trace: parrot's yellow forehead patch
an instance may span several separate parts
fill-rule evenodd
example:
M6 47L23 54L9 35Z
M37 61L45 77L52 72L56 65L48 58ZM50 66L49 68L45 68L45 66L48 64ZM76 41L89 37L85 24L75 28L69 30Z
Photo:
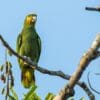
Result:
M35 22L36 20L36 16L27 16L26 19L26 24L30 24Z
M27 24L30 24L32 21L32 17L27 16L26 21Z

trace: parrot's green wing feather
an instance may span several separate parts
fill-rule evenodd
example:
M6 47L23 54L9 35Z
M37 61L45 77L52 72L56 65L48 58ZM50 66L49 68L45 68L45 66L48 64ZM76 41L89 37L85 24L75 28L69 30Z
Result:
M41 51L41 40L39 36L38 37L38 45L39 51L38 49L39 53L39 57L40 57Z
M17 39L16 50L18 54L22 43L22 35L20 33Z

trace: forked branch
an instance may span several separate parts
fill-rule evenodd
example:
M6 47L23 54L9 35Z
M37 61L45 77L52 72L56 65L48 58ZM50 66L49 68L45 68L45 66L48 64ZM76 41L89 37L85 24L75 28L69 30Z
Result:
M30 65L31 65L32 68L34 68L38 71L44 74L53 75L54 76L58 76L64 79L69 80L70 80L69 83L70 88L73 88L75 84L77 84L86 92L90 99L90 94L93 98L94 96L85 83L83 82L78 81L80 77L78 75L78 79L76 81L76 75L74 76L73 74L72 77L69 75L64 74L62 71L53 71L43 68L39 66L35 63L31 61L31 60L26 57L21 56L15 52L3 38L0 34L0 39L3 44L12 54L18 58L19 58L26 62ZM98 57L98 53L97 52L93 52L92 59L91 60L97 58ZM89 64L90 60L85 64L87 65L84 66L87 66ZM63 93L63 94L65 97L66 91L65 94L62 92L59 94ZM72 79L73 75L75 79L74 80ZM81 77L81 75L83 71L81 71L80 75ZM70 82L73 80L75 82ZM66 90L66 87L63 89ZM60 100L65 100L63 99L59 99ZM54 100L58 100L58 99L54 99ZM88 60L87 57L86 59ZM82 70L84 69L83 67Z

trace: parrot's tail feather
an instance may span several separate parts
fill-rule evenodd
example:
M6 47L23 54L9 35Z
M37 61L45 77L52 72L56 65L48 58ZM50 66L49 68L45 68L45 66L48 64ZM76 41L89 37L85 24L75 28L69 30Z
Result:
M28 66L26 67L24 67L23 71L22 69L21 77L21 81L23 85L25 88L29 88L33 85L35 85L35 79L34 70Z

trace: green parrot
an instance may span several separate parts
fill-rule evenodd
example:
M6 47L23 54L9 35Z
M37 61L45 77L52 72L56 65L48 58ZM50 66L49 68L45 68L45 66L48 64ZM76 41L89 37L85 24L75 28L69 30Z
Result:
M37 19L37 15L35 14L30 14L28 15L27 15L25 19L24 24L22 31L18 36L16 46L17 53L22 56L25 56L31 59L34 63L38 63L40 57L41 49L41 41L39 36L36 31L35 26L36 21ZM34 70L36 69L33 69L26 63L20 59L18 57L18 61L21 71L21 81L22 85L26 88L30 88L33 85L35 85L35 79Z

